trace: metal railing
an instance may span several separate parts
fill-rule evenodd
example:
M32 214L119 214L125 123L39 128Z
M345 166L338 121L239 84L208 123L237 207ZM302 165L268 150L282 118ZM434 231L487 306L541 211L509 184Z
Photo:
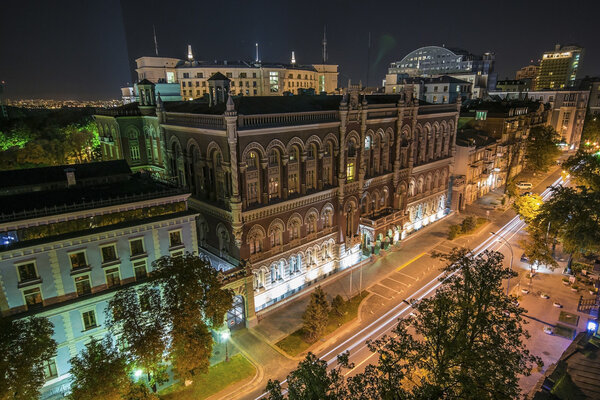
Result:
M194 114L188 113L166 113L166 117L165 123L168 124L191 127L208 128L210 129L225 130L225 121L223 115Z
M295 113L260 114L258 115L238 115L238 128L252 128L274 126L296 125L309 124L323 122L329 122L338 120L338 110L333 110L329 111L319 111Z

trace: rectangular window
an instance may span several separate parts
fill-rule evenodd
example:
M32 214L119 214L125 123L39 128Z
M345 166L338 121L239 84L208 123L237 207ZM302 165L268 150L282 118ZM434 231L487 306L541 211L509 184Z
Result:
M134 274L137 281L138 280L143 279L147 277L147 275L146 260L141 260L133 263Z
M232 78L232 73L230 72L226 72L226 77L228 78Z
M183 250L179 250L177 251L171 252L171 257L174 258L182 257L183 255Z
M145 140L147 155L147 160L149 163L152 159L152 152L151 143L151 139L147 138Z
M183 73L183 78L189 78L189 76L190 78L189 73Z
M102 260L103 263L107 263L118 260L117 256L116 245L114 244L110 244L112 245L105 246L101 248Z
M292 194L297 192L297 182L298 184L297 174L293 173L288 175L288 190L289 194Z
M170 247L173 247L180 246L183 244L180 230L176 230L178 231L173 231L169 232Z
M167 83L175 83L175 79L174 72L166 72L167 79Z
M83 324L84 330L88 330L97 327L95 311L93 310L88 310L90 311L83 312L82 315Z
M308 170L310 171L306 171L307 179L307 187L311 189L317 188L316 187L316 185L314 183L314 170Z
M116 268L110 268L105 270L106 279L107 285L109 288L120 285L119 267L114 267Z
M84 276L79 276L74 278L76 289L78 296L81 296L91 294L91 287L89 275L82 275Z
M279 73L276 71L270 71L269 73L269 77L270 91L273 92L278 92L279 90Z
M37 279L38 278L35 263L33 262L29 262L31 263L22 264L17 266L19 276L19 280L20 282L24 282Z
M136 140L130 140L130 156L132 161L136 161L140 159L140 153L139 142ZM184 90L184 94L185 96L185 92Z
M202 72L198 72L196 75L197 78L203 78L203 74Z
M355 171L354 164L353 162L349 162L348 164L347 162L347 169L346 173L347 177L347 182L352 182L354 179Z
M58 375L57 370L56 363L54 359L44 360L43 365L44 379L47 381L57 377Z
M252 183L248 183L248 201L250 204L255 203L258 201L257 189L257 185L259 185L255 182L250 182Z
M269 198L277 198L279 194L279 178L277 177L270 177L269 180Z
M25 303L29 309L41 306L42 304L42 300L41 291L39 287L34 287L36 288L26 289L28 290L23 290L23 294L25 299Z
M84 250L79 252L73 253L69 255L70 260L71 264L73 270L80 268L84 268L88 266L87 263L85 254Z
M135 239L130 241L130 248L131 256L139 255L145 253L144 247L144 243L142 238L138 238L140 239Z

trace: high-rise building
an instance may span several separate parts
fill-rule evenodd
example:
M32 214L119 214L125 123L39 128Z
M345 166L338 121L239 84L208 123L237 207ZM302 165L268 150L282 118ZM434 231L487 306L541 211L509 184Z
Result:
M583 53L583 48L576 46L560 46L558 43L553 51L545 52L542 57L538 74L535 80L535 90L552 89L560 89L569 88L574 86Z
M493 90L496 85L496 75L494 71L495 55L489 52L482 55L474 55L463 50L434 46L427 46L415 50L406 55L402 60L391 63L385 81L385 92L390 94L398 90L397 85L403 78L412 77L438 77L444 75L470 82L472 86L471 93L476 97L483 97L489 90Z

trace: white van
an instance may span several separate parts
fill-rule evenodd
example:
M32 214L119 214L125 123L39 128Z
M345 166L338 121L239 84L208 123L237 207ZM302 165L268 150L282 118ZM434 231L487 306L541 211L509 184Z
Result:
M521 182L517 182L516 185L517 188L523 190L527 190L532 188L532 184L528 182L520 181Z

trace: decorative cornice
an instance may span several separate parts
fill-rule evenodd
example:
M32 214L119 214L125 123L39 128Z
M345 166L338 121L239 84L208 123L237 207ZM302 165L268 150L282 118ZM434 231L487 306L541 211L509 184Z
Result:
M274 134L284 132L294 132L310 130L321 129L325 129L338 128L342 122L336 121L332 122L328 122L303 125L294 125L265 128L251 129L253 128L245 128L242 130L238 130L237 133L239 137L247 136L251 136L263 134Z
M193 133L207 134L217 136L226 137L227 135L226 130L219 130L203 128L199 128L180 125L160 124L161 127L172 131L186 132Z
M242 212L242 219L244 223L268 217L273 215L290 211L316 203L324 201L331 200L336 196L338 188L334 188L307 195L298 198L270 205L256 209Z

